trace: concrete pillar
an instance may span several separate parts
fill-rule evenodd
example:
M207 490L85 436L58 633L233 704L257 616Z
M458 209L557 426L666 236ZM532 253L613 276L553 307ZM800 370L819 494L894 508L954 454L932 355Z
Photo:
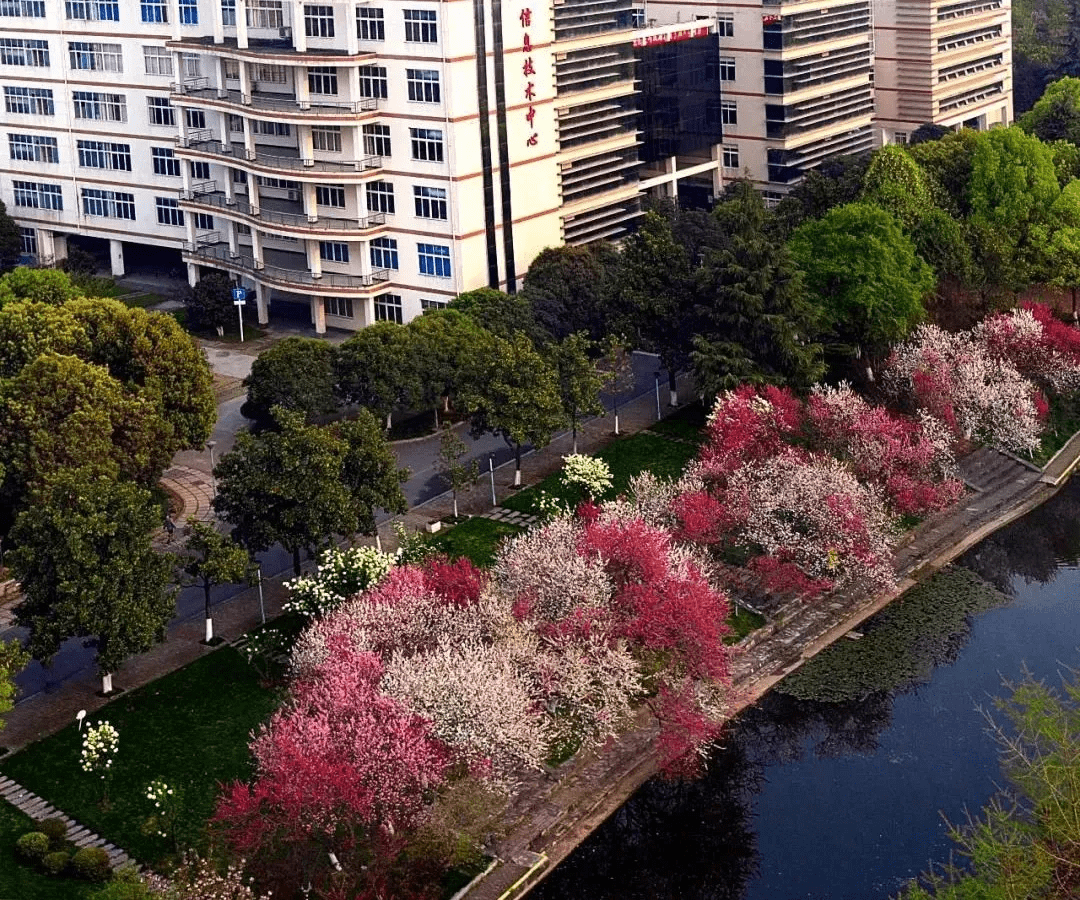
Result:
M181 39L179 0L169 0L169 14L172 25L172 40L177 41ZM180 82L184 79L182 71L178 69L174 69Z
M123 242L116 239L110 239L110 248L111 268L113 277L123 277L125 272Z
M247 49L249 45L248 37L247 16L247 4L246 0L237 0L236 11L236 27L237 45L238 49ZM241 77L243 77L243 70L245 63L241 61Z
M248 202L252 208L252 213L257 216L259 212L260 199L259 188L257 181L257 177L254 173L249 173L247 182L248 194Z
M229 246L229 253L235 256L239 254L239 236L237 231L235 222L230 219L225 221L227 222L227 235Z
M188 283L190 287L194 288L198 282L199 278L199 267L193 263L186 263Z
M322 275L321 259L319 243L318 239L305 239L304 241L308 267L314 278L320 278Z
M311 296L311 306L314 326L317 334L326 334L326 319L324 298L320 296Z
M298 133L298 139L299 153L305 164L309 166L314 165L314 152L311 126L307 125L297 125Z
M721 162L722 156L722 145L713 145L711 154L712 160L716 165L712 172L713 182L713 196L719 198L723 192L723 175Z
M314 183L306 182L302 182L301 187L304 212L309 222L314 222L318 220L316 185Z
M54 231L37 228L38 250L38 259L41 264L50 264L56 260L56 236Z
M211 13L211 21L213 38L214 44L220 44L224 42L224 29L222 8L220 2L210 3ZM224 84L224 79L219 83Z
M253 88L249 64L243 60L239 60L240 87L242 98L242 103L249 106L251 102ZM250 132L251 128L249 127L245 129L245 133Z
M251 284L256 296L256 301L258 321L260 325L264 325L268 324L268 300L269 288L256 281L252 281Z
M355 4L347 3L335 7L335 15L339 10L343 12L344 21L342 26L346 39L346 53L350 55L355 55L359 53L359 42L357 28L355 22Z
M252 228L251 232L252 242L252 252L256 267L261 268L263 264L263 255L261 233L257 228Z
M294 0L294 2L285 4L285 8L289 13L291 21L293 46L298 53L306 53L308 46L303 11L303 0ZM353 30L355 31L355 24Z

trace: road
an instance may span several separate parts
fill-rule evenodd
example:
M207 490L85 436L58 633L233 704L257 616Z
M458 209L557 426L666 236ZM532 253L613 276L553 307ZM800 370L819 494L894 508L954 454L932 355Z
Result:
M34 661L17 678L20 702L40 692L52 692L70 679L91 676L95 670L93 659L95 651L90 642L73 639L64 643L48 667ZM409 468L411 475L402 487L411 508L446 492L446 487L434 470L440 440L437 436L397 443L394 447L400 465ZM215 462L232 448L237 435L249 422L239 413L244 397L223 402L218 409L218 420L212 434ZM465 461L478 460L486 472L489 458L493 453L496 468L513 461L513 453L502 439L489 435L473 438L465 426L457 431L470 449ZM635 381L633 388L619 398L620 404L654 391L659 362L652 354L635 353L633 358ZM189 587L180 589L177 600L177 614L170 626L202 617L204 606L202 588ZM289 572L292 564L291 555L277 545L268 552L256 554L266 578ZM211 468L209 452L186 451L177 455L174 462L209 474ZM242 586L228 585L213 589L212 602L220 602L246 589ZM0 632L0 640L26 637L26 630L10 627ZM666 371L659 371L661 397L666 400ZM607 409L612 409L614 399L609 395L603 398Z

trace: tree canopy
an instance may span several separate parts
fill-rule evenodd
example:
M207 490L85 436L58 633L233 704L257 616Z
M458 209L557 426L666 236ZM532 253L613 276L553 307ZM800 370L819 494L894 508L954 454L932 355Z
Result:
M531 263L523 283L522 295L530 305L537 324L556 342L578 332L583 332L590 340L599 341L606 333L612 272L610 267L612 260L605 244L582 247L567 246L543 249Z
M289 337L274 344L256 358L243 384L247 389L247 401L242 410L243 414L264 426L272 423L271 410L276 406L302 413L309 422L319 416L331 413L337 408L335 393L335 348L325 340L300 337Z

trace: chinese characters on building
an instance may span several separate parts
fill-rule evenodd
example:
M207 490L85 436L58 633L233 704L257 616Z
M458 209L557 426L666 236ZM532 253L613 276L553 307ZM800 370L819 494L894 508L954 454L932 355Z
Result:
M530 31L532 24L532 12L530 7L524 7L521 12L519 18L520 24L523 31L522 42L523 57L522 70L525 79L524 98L529 104L525 115L530 131L530 135L525 143L530 147L536 146L538 142L538 135L535 129L534 122L536 115L536 110L533 103L536 97L536 85L532 79L536 74L532 53L532 43Z

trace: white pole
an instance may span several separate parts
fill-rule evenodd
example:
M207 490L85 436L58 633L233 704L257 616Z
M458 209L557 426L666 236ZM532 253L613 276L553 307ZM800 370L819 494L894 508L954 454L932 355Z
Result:
M257 569L257 581L259 601L260 609L261 621L265 626L266 620L261 573L261 565Z
M112 674L110 673L102 676L102 693L106 695L111 694L113 690L112 679Z
M492 501L493 507L497 505L496 493L494 476L493 461L493 455L489 455L489 467Z
M211 617L207 617L205 620L205 637L204 642L208 644L212 642L213 638L213 621Z
M243 317L242 313L243 307L243 303L238 303L237 305L239 322L240 342L243 343L244 341L244 336Z
M655 393L656 399L657 421L660 421L661 417L660 390L659 385L660 381L660 377L659 373L656 373L655 378Z

